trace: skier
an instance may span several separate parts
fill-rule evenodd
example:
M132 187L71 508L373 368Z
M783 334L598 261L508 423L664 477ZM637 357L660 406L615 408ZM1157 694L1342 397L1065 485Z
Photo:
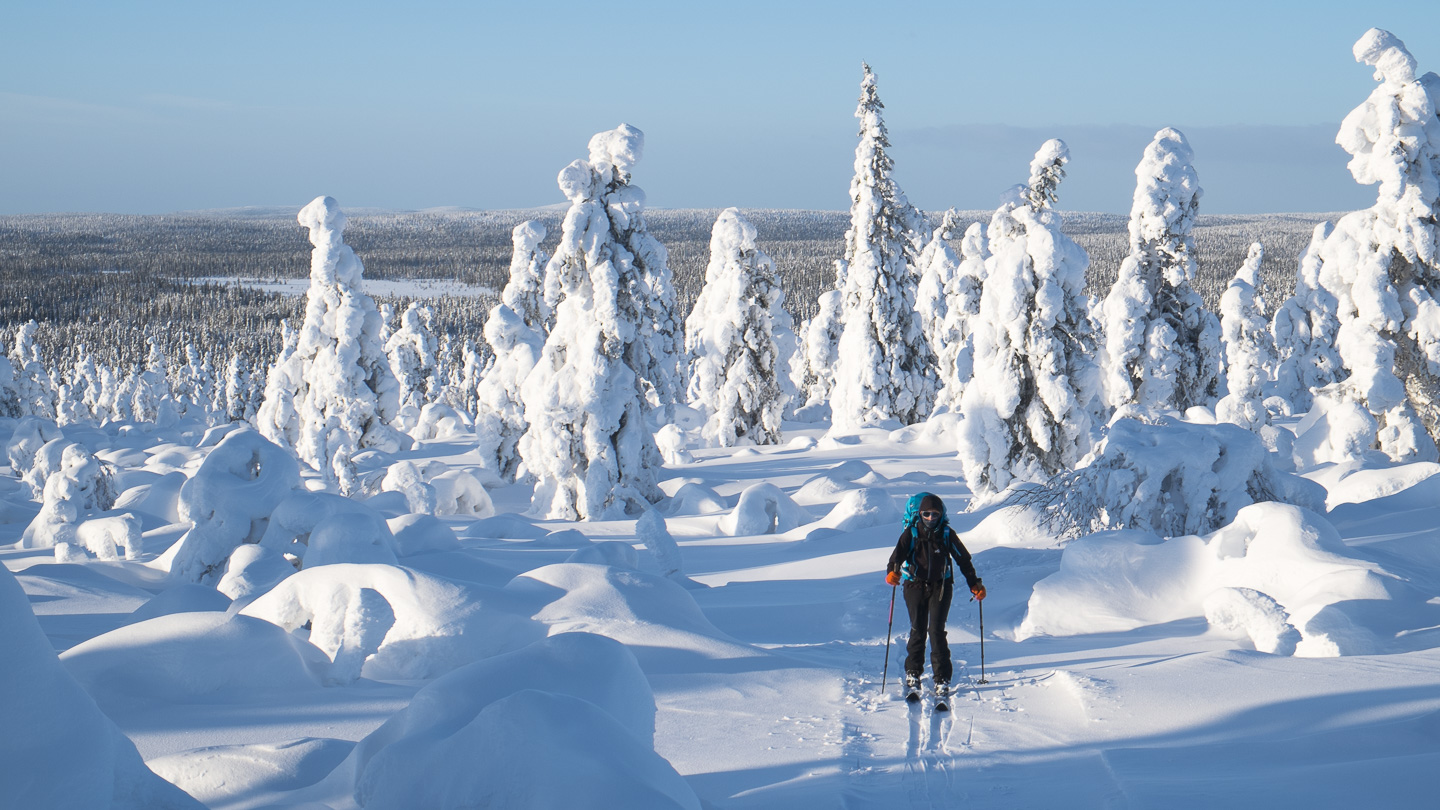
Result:
M945 627L953 594L953 558L976 601L985 599L986 590L971 561L971 556L949 524L943 501L931 493L921 491L908 500L905 516L905 526L887 566L886 583L894 586L904 582L904 596L911 622L906 661L906 700L913 702L919 699L927 632L931 647L931 668L938 708L947 709L952 666Z

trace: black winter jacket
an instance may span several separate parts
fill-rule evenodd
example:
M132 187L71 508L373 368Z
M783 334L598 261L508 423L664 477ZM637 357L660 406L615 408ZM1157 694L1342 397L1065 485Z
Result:
M951 559L956 563L969 588L973 589L981 583L971 560L971 556L952 528L947 525L943 532L926 531L922 523L916 525L912 558L912 534L908 526L901 534L887 566L887 571L902 572L901 566L907 561L911 562L911 580L935 584L951 577Z

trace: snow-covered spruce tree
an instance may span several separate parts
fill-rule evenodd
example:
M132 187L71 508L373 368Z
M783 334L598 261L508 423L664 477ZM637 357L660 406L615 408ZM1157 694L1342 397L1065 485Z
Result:
M1250 247L1247 258L1229 285L1220 302L1222 333L1226 353L1228 392L1216 405L1217 420L1237 425L1255 431L1269 422L1269 415L1263 403L1264 391L1275 363L1275 351L1264 302L1258 291L1258 273L1263 254L1263 246L1258 241Z
M342 239L346 219L333 197L318 197L299 212L298 223L308 228L313 250L306 314L292 351L283 352L268 374L264 399L256 418L257 428L269 440L292 451L347 495L358 491L360 482L352 457L363 448L398 449L401 437L388 424L398 409L398 384L390 369L380 340L381 316L372 299L361 288L363 265Z
M874 75L865 64L856 116L861 122L851 189L851 226L846 235L841 332L832 395L832 431L845 432L893 419L911 425L928 417L936 395L935 357L915 315L916 283L914 264L925 225L921 213L911 205L891 175L894 163L885 150L889 145Z
M598 519L610 513L638 513L662 497L654 473L663 463L646 417L649 394L659 388L644 379L660 363L650 355L657 343L647 338L644 323L654 317L653 291L651 261L664 262L664 249L643 230L643 192L629 181L643 148L643 132L623 123L618 129L597 134L589 143L589 160L576 160L559 173L558 186L570 201L558 246L545 271L560 292L554 327L546 340L540 360L525 382L522 393L529 428L520 441L520 452L529 472L537 477L531 513L549 518Z
M969 488L979 497L998 493L1015 481L1039 482L1076 466L1092 447L1093 412L1100 395L1099 373L1091 357L1097 340L1090 316L1091 303L1084 291L1089 260L1085 250L1061 232L1059 215L1051 209L1069 152L1064 142L1054 138L1042 145L1032 162L1029 185L1015 188L993 217L988 232L990 255L975 333L974 376L960 401L963 414L958 449Z
M19 327L16 332L10 357L15 373L15 385L22 414L54 419L56 415L56 390L51 376L40 357L38 347L35 342L35 334L38 330L38 324L33 319Z
M947 313L943 331L946 335L959 336L957 341L942 348L938 356L941 390L937 395L936 406L944 406L954 410L959 408L965 386L971 381L974 368L974 325L979 315L987 262L990 255L984 227L979 223L971 223L961 240L961 262L946 291Z
M1319 248L1318 282L1336 297L1336 349L1349 376L1326 389L1326 401L1351 401L1373 415L1375 432L1368 444L1398 461L1436 459L1440 428L1440 305L1434 298L1440 291L1440 125L1436 114L1440 80L1434 73L1417 76L1415 59L1392 33L1372 28L1353 46L1356 60L1374 67L1378 86L1363 103L1344 118L1336 140L1352 157L1348 167L1358 183L1379 185L1376 205L1341 218Z
M501 295L501 302L521 318L524 324L542 336L548 334L553 323L553 307L545 301L545 269L549 258L539 246L547 234L545 225L528 219L512 229L513 248L509 280Z
M802 327L803 343L799 346L800 360L792 369L792 376L807 406L827 404L834 386L834 374L838 356L838 342L843 328L842 313L843 293L839 288L821 293L817 302L817 313ZM844 260L836 260L837 277L844 279Z
M1319 278L1324 266L1321 256L1324 246L1334 227L1333 223L1321 223L1315 226L1311 241L1299 258L1294 292L1276 312L1270 328L1278 356L1271 393L1286 400L1294 413L1306 413L1312 408L1313 391L1335 382L1341 373L1341 362L1335 347L1335 337L1339 327L1338 311L1339 301Z
M916 292L916 316L941 370L940 377L945 378L943 363L938 362L943 352L960 338L947 332L948 306L947 289L953 285L961 261L948 242L958 231L955 210L945 212L941 226L933 230L930 239L918 256L916 264L919 279Z
M436 341L429 326L434 314L429 307L413 301L401 316L401 327L393 332L384 345L391 372L398 384L399 411L397 417L397 426L404 430L412 429L418 420L420 411L431 398L435 384L436 362Z
M722 210L713 227L705 283L686 322L685 341L689 404L706 415L702 435L710 445L724 447L748 444L776 444L780 441L781 421L787 398L780 381L784 371L775 339L773 316L778 287L773 260L755 245L756 230L736 208Z
M485 338L494 353L494 361L476 388L475 423L477 450L482 466L506 482L513 482L518 475L521 459L517 446L527 427L521 387L540 358L544 342L542 334L526 324L522 318L506 304L499 304L489 313L484 330Z
M1112 408L1135 409L1143 413L1210 405L1219 393L1221 377L1221 332L1217 317L1207 309L1191 285L1196 272L1196 247L1191 233L1202 192L1192 163L1193 153L1182 133L1170 128L1159 130L1136 169L1137 182L1129 225L1131 254L1123 261L1116 281L1103 305L1105 340L1104 365L1106 400Z

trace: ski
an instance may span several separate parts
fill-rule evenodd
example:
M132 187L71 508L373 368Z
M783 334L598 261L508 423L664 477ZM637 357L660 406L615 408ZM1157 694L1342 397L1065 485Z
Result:
M942 683L936 685L934 710L937 712L948 712L950 708L949 703L949 689L948 684Z
M906 687L905 700L910 703L915 703L919 701L921 697L921 687L920 680L911 676L906 676Z

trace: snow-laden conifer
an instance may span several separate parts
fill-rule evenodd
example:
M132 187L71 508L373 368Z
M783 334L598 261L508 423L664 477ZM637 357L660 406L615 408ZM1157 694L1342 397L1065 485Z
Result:
M806 406L828 405L834 385L834 375L838 357L838 345L843 326L843 293L838 288L821 293L817 301L817 312L802 328L803 342L799 347L800 358L792 371L798 388ZM844 260L836 260L837 274L843 280Z
M892 176L893 161L886 152L889 144L874 74L865 64L856 116L861 123L851 186L851 226L846 236L841 332L831 401L833 430L849 431L893 419L911 425L929 415L936 393L935 359L915 312L916 277L913 265L925 225L920 212L911 205Z
M961 241L960 265L946 290L947 312L942 332L954 341L945 345L937 356L941 387L936 400L937 408L942 405L952 410L958 409L966 386L972 378L974 369L974 325L979 315L986 269L986 262L990 255L984 227L979 223L972 223L967 229Z
M941 225L933 230L929 240L921 251L916 262L918 277L916 292L916 316L941 370L941 380L945 377L943 363L938 360L947 347L954 345L958 337L947 330L949 307L947 291L954 284L960 260L948 241L959 233L955 211L946 211Z
M1257 242L1252 244L1246 259L1223 295L1220 303L1222 333L1226 354L1228 393L1216 405L1216 420L1235 424L1253 431L1268 423L1269 415L1263 403L1270 372L1275 363L1275 351L1264 301L1258 290L1259 280L1258 272L1263 256L1263 246Z
M15 385L20 408L23 414L49 418L56 418L56 387L45 363L41 360L35 340L38 324L32 319L19 327L16 332L10 357L15 373Z
M554 327L522 391L528 428L519 447L527 469L537 478L531 512L548 518L597 519L609 512L639 512L662 497L655 478L662 461L646 417L651 405L647 397L659 387L644 378L666 362L651 355L664 341L655 341L653 292L669 280L664 249L643 228L644 191L630 183L631 173L643 150L643 132L625 124L591 138L589 160L576 160L560 172L557 183L570 202L558 247L546 269L560 293Z
M958 448L968 485L978 497L1000 492L1016 480L1038 482L1077 465L1092 446L1093 408L1100 395L1098 373L1092 358L1096 343L1085 286L1088 254L1060 230L1060 216L1050 208L1069 153L1066 144L1057 139L1045 142L1032 161L1030 183L1014 189L992 218L988 233L990 255L975 331L974 375L961 400L963 419Z
M542 336L547 335L553 324L553 306L545 301L545 270L549 257L539 246L547 234L544 224L528 219L512 229L513 250L508 283L501 293L501 302L522 319L527 326Z
M775 339L773 315L779 290L772 259L755 245L756 229L734 207L721 212L713 227L705 283L686 322L687 400L706 416L701 435L713 446L779 443L786 396L780 381L785 371Z
M1209 405L1219 393L1221 374L1220 325L1191 285L1196 273L1196 247L1191 233L1202 192L1192 163L1193 153L1184 135L1167 127L1157 133L1136 169L1137 182L1129 225L1130 251L1103 306L1105 341L1104 373L1107 402L1113 408L1129 407L1144 412L1183 410L1196 405Z
M401 316L401 326L391 334L384 346L390 369L398 385L399 408L397 426L404 430L412 429L418 420L420 410L432 397L436 380L436 341L429 326L433 316L432 308L413 301Z
M381 344L382 319L374 302L362 289L363 264L342 238L346 220L334 198L318 197L299 212L298 221L308 229L313 249L306 314L292 350L285 349L268 375L264 400L256 417L257 427L267 439L297 453L300 459L323 474L326 481L348 494L358 490L360 482L353 456L364 448L398 449L399 437L389 425L399 407L398 387Z
M1287 401L1294 413L1308 412L1312 405L1313 391L1335 382L1341 373L1341 362L1335 347L1335 335L1339 328L1338 311L1339 301L1320 278L1324 265L1320 255L1335 225L1327 222L1316 225L1310 242L1299 258L1294 292L1276 311L1271 326L1277 357L1272 393Z
M1436 438L1440 436L1440 307L1431 291L1440 288L1440 121L1436 116L1440 79L1433 73L1418 77L1416 62L1400 40L1386 30L1370 29L1354 46L1355 59L1373 67L1378 86L1362 104L1346 116L1335 140L1353 157L1347 166L1358 183L1379 185L1376 203L1371 208L1343 216L1318 248L1318 282L1337 299L1335 345L1348 377L1326 389L1326 401L1350 401L1369 411L1376 430L1369 443L1397 461L1436 459Z
M504 481L513 482L517 476L521 461L518 444L527 427L524 402L521 394L522 386L540 358L545 339L540 332L526 324L521 316L505 304L499 304L489 312L484 332L495 359L476 388L475 421L478 454L482 465Z

